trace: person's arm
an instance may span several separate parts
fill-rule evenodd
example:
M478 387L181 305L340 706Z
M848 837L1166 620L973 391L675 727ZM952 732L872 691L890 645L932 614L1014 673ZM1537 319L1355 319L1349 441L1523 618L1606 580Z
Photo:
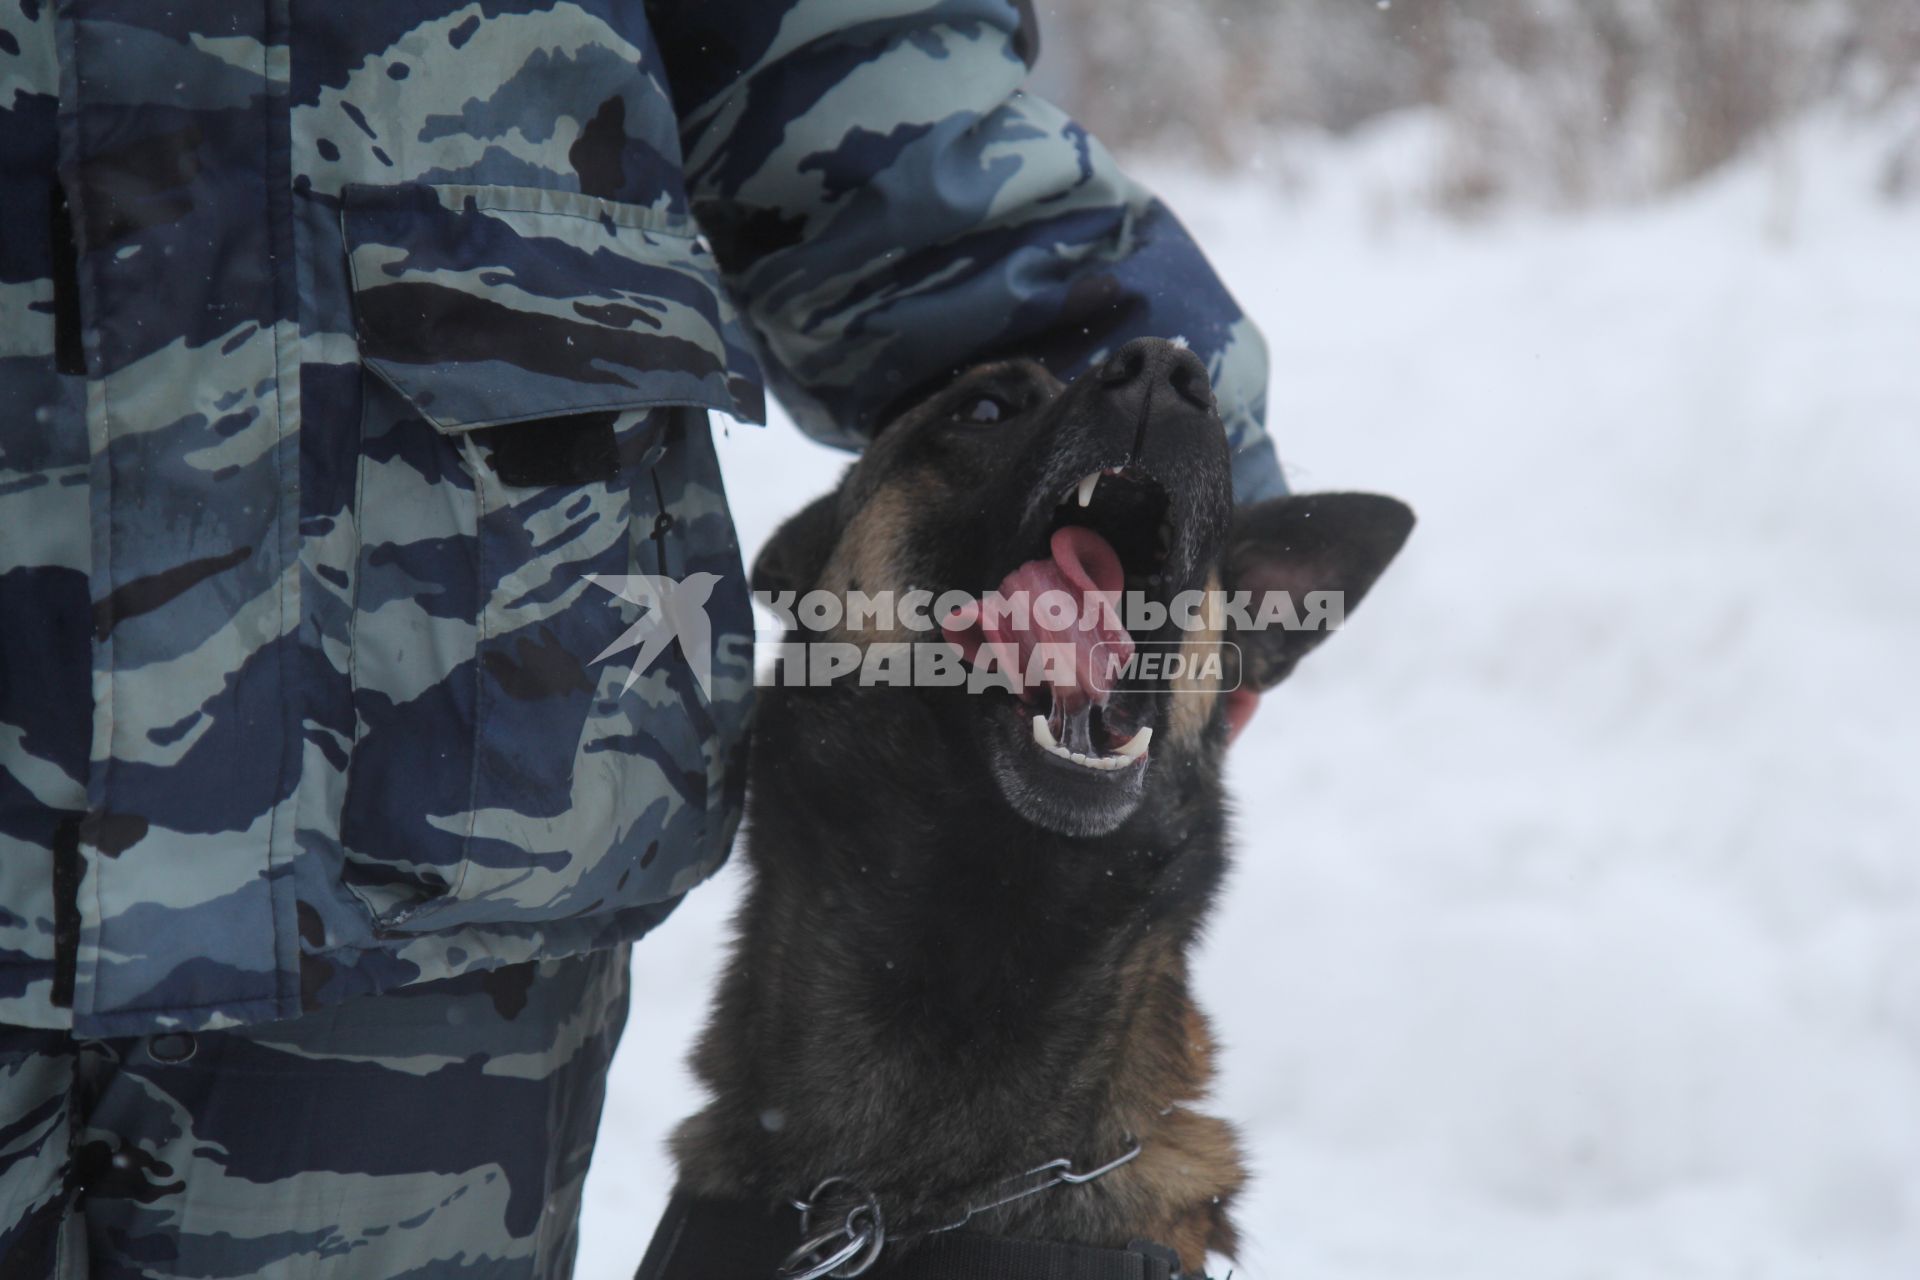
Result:
M1036 49L1029 6L1002 0L658 0L649 6L679 112L691 203L766 359L769 380L799 424L818 438L855 447L893 412L963 367L1012 354L1038 358L1064 379L1138 335L1183 339L1208 365L1235 454L1236 489L1242 501L1276 495L1286 488L1263 427L1266 379L1265 345L1171 212L1119 172L1107 151L1059 110L1019 91Z

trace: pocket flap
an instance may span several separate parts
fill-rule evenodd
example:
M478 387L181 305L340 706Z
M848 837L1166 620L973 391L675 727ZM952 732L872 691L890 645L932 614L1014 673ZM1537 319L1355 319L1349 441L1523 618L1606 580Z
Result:
M362 360L439 429L450 432L574 413L686 405L718 410L748 423L764 421L764 385L744 332L725 295L710 253L685 219L577 193L524 188L407 184L346 187L342 212Z

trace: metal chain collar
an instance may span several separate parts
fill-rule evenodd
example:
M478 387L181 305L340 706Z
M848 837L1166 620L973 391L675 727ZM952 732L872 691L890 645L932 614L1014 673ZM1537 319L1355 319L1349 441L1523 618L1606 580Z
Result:
M800 1213L803 1241L786 1257L778 1274L782 1280L852 1280L872 1267L887 1243L886 1224L877 1197L849 1177L836 1175L820 1182L806 1199L791 1202ZM1070 1157L1060 1157L990 1186L981 1200L969 1205L954 1222L913 1233L921 1237L962 1229L977 1216L1061 1186L1088 1184L1129 1163L1141 1153L1140 1141L1129 1138L1130 1148L1113 1160L1089 1171L1074 1171ZM852 1193L853 1203L841 1219L814 1230L814 1217L822 1211L827 1193L838 1186Z

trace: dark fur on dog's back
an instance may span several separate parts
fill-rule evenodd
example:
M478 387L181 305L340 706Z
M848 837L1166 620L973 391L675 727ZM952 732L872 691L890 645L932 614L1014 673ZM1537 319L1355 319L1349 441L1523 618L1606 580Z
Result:
M1060 1157L1091 1169L1140 1144L1138 1157L1088 1186L1060 1187L974 1219L969 1229L1110 1247L1151 1239L1176 1250L1188 1275L1236 1243L1228 1212L1245 1178L1231 1127L1191 1109L1211 1079L1211 1034L1188 994L1187 952L1224 876L1227 818L1219 774L1231 716L1218 682L1157 689L1127 711L1154 728L1150 757L1132 779L1104 790L1067 771L1056 808L1049 787L1060 766L1024 740L1001 706L961 690L776 687L762 690L751 770L747 848L752 875L734 952L694 1064L714 1098L673 1139L684 1185L699 1194L787 1201L832 1175L852 1176L884 1205L891 1239L946 1223L1010 1176ZM1356 603L1406 538L1412 515L1389 499L1337 494L1257 505L1229 529L1224 442L1185 353L1160 343L1132 367L1064 389L1034 365L979 370L890 429L836 491L788 523L755 566L760 589L983 589L1020 561L1060 487L1115 455L1163 480L1178 529L1159 566L1186 586L1256 583L1260 591L1340 588ZM1171 642L1211 652L1230 633L1250 686L1280 680L1319 635L1216 631ZM988 389L1016 412L991 441L951 430L967 397ZM1162 380L1159 402L1138 390L1140 369Z

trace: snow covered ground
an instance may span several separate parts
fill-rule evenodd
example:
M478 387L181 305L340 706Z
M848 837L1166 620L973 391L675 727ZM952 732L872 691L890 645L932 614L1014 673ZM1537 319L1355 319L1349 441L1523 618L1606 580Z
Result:
M1920 465L1920 214L1870 202L1865 150L1838 127L1809 126L1772 154L1672 203L1570 220L1516 216L1465 229L1410 213L1386 191L1412 164L1390 139L1330 167L1307 198L1282 198L1269 174L1230 185L1171 172L1153 175L1269 336L1276 368L1271 418L1296 488L1372 487L1407 498L1423 520L1405 556L1343 632L1268 701L1232 760L1241 813L1239 866L1198 968L1198 989L1225 1043L1217 1110L1241 1123L1259 1177L1239 1214L1248 1243L1236 1273L1259 1280L1909 1280L1920 1275ZM702 1014L740 877L731 869L636 951L635 998L588 1187L579 1275L594 1280L631 1275L670 1186L663 1137L699 1100L682 1062ZM732 429L725 448L732 496L749 546L833 477L840 460L782 427Z

